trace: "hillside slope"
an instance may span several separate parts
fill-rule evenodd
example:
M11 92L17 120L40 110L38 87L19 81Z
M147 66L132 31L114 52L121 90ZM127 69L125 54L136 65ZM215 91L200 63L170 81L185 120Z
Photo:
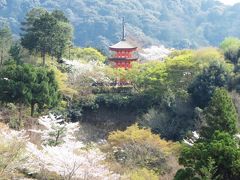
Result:
M102 49L108 45L117 41L121 34L121 17L125 15L127 22L127 33L129 38L137 37L138 43L145 45L160 43L168 47L183 48L191 48L209 45L215 46L227 36L236 36L240 37L240 32L238 28L240 25L240 4L230 7L222 4L214 0L167 0L144 1L138 0L132 0L130 1L124 0L46 0L0 0L0 22L7 22L11 25L12 29L15 34L19 33L20 22L23 21L24 16L31 8L39 6L49 9L60 9L64 11L74 25L75 29L75 44L85 46L91 45Z

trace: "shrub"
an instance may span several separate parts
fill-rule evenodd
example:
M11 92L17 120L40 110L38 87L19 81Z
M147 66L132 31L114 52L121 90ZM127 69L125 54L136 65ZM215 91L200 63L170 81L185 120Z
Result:
M10 128L14 129L19 130L23 127L23 122L18 120L16 117L11 117L8 124Z
M22 139L18 136L13 134L9 132L4 132L4 130L2 128L0 134L0 177L3 179L11 179L15 174L18 168L20 167L24 160L23 155L25 148L25 146L24 141L20 140L16 140L17 138L18 137L18 139Z
M170 154L174 152L179 148L177 144L160 139L160 137L151 133L150 129L140 129L136 124L130 127L129 127L124 131L116 131L111 133L108 138L108 143L109 141L111 147L110 152L112 149L112 157L119 163L125 166L132 168L138 167L151 169L159 173L163 173L167 171L168 167L166 163L166 157Z
M70 58L72 59L76 59L83 60L87 62L94 61L100 62L104 62L106 58L103 54L96 49L89 47L87 48L74 48L70 50L71 52ZM66 52L65 55L65 57L69 58L69 52Z
M141 168L143 169L139 169L132 171L129 175L129 179L132 180L148 180L146 179L153 180L158 180L159 178L158 176L154 171L146 169L147 168Z
M189 130L190 131L195 128L194 111L191 102L188 100L181 100L177 99L179 100L174 100L170 106L164 105L160 107L155 107L150 109L144 114L139 118L139 124L144 127L148 127L155 133L160 134L162 138L166 138L168 140L179 140L183 138L186 134Z

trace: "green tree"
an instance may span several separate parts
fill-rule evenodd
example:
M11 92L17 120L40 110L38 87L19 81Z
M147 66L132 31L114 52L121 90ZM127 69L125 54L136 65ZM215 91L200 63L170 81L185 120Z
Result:
M184 147L179 158L179 163L185 167L185 168L178 171L175 177L176 180L187 179L191 180L196 179L202 179L235 180L239 179L240 175L240 156L239 141L233 136L236 134L237 130L236 124L237 120L237 115L235 107L227 91L224 89L217 88L215 91L209 106L205 109L205 115L206 125L202 129L200 134L201 138L196 141L193 146Z
M9 53L9 54L14 61L18 64L22 64L25 60L29 58L30 56L27 50L23 48L19 42L15 42L11 47Z
M0 101L7 103L13 103L17 105L19 110L19 122L22 118L22 110L24 106L31 106L31 115L35 114L34 113L34 107L37 103L39 109L50 108L56 106L60 97L58 90L58 86L56 82L54 73L44 68L34 67L28 64L18 65L14 63L10 63L10 64L3 68L0 73Z
M22 31L26 31L33 26L34 23L36 19L38 19L47 12L47 10L43 8L39 7L38 8L34 8L32 9L26 14L25 19L21 24L22 25L21 29Z
M8 60L8 52L11 46L12 40L12 35L10 29L6 26L2 26L4 27L0 27L0 66L2 66L4 62L4 61Z
M188 92L190 93L195 106L202 108L206 107L211 99L212 96L214 91L217 87L223 87L227 85L230 79L229 72L227 68L221 64L220 64L215 63L210 65L207 69L204 69L202 73L196 77L196 78L189 87Z
M96 49L90 47L84 48L72 47L74 48L70 49L70 52L65 52L65 57L75 59L82 60L86 62L94 61L99 62L103 62L107 59L106 58L101 52Z
M22 46L29 50L31 53L35 53L37 52L36 48L37 42L37 37L35 36L33 31L34 23L37 20L47 12L45 9L41 8L34 8L30 11L29 11L25 17L25 19L21 24L21 31L22 29L21 38L21 42Z
M131 81L133 85L136 92L140 94L140 93L149 95L149 97L154 97L155 101L159 101L164 95L164 93L168 88L168 86L166 82L167 76L167 71L165 63L157 62L150 62L143 65L144 64L135 64L132 69L131 69L127 72L119 72L122 73L121 77L127 76L126 77L127 79Z
M69 23L70 22L63 12L64 11L59 10L55 10L52 12L52 16L56 18L57 20L62 22Z
M180 140L184 138L188 132L195 128L194 112L192 105L187 99L183 99L177 98L172 102L171 106L168 106L164 104L158 107L153 108L149 109L146 113L139 118L139 122L141 126L151 128L152 132L159 134L163 138L169 140L174 140L172 141Z
M236 134L237 132L237 125L238 117L235 106L234 105L230 96L226 90L224 89L216 89L214 92L213 96L209 105L206 109L204 113L205 115L206 124L203 128L201 132L201 136L205 138L210 138L214 133L216 131L226 132L232 135Z
M22 118L22 111L23 107L29 104L32 98L31 87L32 81L33 83L36 78L36 74L35 73L29 65L20 66L15 64L9 64L11 65L6 65L0 72L0 101L7 103L13 103L17 105L18 106L19 118L19 122L21 122Z
M73 34L73 30L72 26L68 23L63 21L59 21L56 26L55 32L53 37L54 41L53 46L52 44L51 54L56 57L58 62L60 62L67 47L69 47L71 44Z
M219 63L225 63L224 57L220 50L219 49L211 47L206 47L208 48L203 48L195 50L193 53L193 60L195 64L199 67L199 70L206 68L210 65L208 64Z
M240 92L240 65L239 63L235 69L235 72L231 78L231 80L229 84L229 89L232 91L236 90L239 94Z
M54 32L56 25L57 27L57 20L49 13L47 12L43 15L39 17L41 18L34 20L32 31L34 38L36 38L36 45L35 47L36 51L41 53L41 55L43 62L42 61L44 67L46 63L46 55L47 53L51 53L51 51L54 39L55 31Z
M192 105L188 94L187 89L192 79L196 76L197 68L192 60L192 51L176 51L169 56L164 62L153 61L143 64L134 64L132 69L128 70L127 75L126 75L133 85L136 94L143 94L140 102L149 109L140 119L141 126L150 127L153 132L158 133L164 138L174 140L178 140L185 136L186 132L193 128L194 126Z
M226 38L221 44L220 47L222 50L224 54L226 59L231 61L232 63L236 65L236 63L237 65L240 57L240 39L231 37L230 38Z
M35 68L36 78L34 82L32 82L31 89L32 97L30 102L31 108L31 116L33 116L35 111L35 105L37 105L38 109L41 110L45 109L46 108L51 108L57 106L58 102L60 98L60 94L58 90L58 85L55 76L54 72L52 70L50 71L46 70L46 68L40 68L40 67L36 69Z
M187 93L187 89L190 83L196 75L198 71L198 66L196 66L196 62L194 61L193 60L193 52L191 51L180 51L179 54L170 58L166 59L165 64L166 64L167 74L167 81L166 81L172 91L177 95L186 95Z
M180 165L186 166L185 168L178 171L175 177L175 180L181 180L185 179L187 180L204 179L209 180L207 179L228 180L235 180L239 179L240 175L240 161L239 163L240 155L240 150L237 142L233 137L233 136L225 132L216 131L213 135L211 139L207 140L200 140L191 147L185 147L181 153L179 160Z
M51 55L56 57L58 62L60 62L61 58L62 58L64 53L66 49L72 45L73 32L73 28L68 19L62 11L58 10L54 10L51 14L58 22L56 26L54 29L55 33L53 38L54 40L53 46L52 50Z
M195 75L196 70L195 69L194 63L192 60L192 51L181 51L174 53L168 58L163 62L156 61L152 61L144 64L134 64L132 69L127 72L127 77L132 83L134 87L138 92L142 92L151 96L158 101L164 99L171 99L171 95L175 96L176 95L187 95L187 88L189 84Z
M22 24L24 33L22 35L21 41L23 46L31 51L34 51L41 54L44 66L46 63L46 55L48 54L57 57L58 61L62 56L65 49L72 40L72 27L67 19L64 14L59 11L55 11L52 13L46 11L42 9L37 9L29 12L25 20L25 23Z

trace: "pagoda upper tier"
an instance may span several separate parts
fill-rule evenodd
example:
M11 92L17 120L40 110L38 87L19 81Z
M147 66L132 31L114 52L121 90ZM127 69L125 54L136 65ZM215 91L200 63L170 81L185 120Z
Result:
M113 53L113 55L108 59L114 64L112 65L116 68L123 68L127 69L131 68L133 62L138 60L137 54L136 56L137 47L136 47L132 45L124 39L114 45L109 47L109 48Z
M123 17L122 28L122 40L116 44L109 47L109 48L112 52L112 56L109 59L109 60L113 65L116 68L123 68L127 69L131 68L132 61L133 62L138 60L137 53L137 47L130 44L125 38L125 24L124 19Z

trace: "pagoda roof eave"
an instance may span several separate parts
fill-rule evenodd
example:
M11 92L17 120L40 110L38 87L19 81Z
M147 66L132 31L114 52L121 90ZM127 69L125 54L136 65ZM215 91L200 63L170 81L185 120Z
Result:
M119 48L109 47L109 49L114 51L115 50L136 50L137 48L138 47L128 48Z
M110 61L136 61L139 59L136 57L134 58L109 58Z
M134 50L138 48L132 45L128 42L125 40L123 40L114 45L109 47L110 50Z

